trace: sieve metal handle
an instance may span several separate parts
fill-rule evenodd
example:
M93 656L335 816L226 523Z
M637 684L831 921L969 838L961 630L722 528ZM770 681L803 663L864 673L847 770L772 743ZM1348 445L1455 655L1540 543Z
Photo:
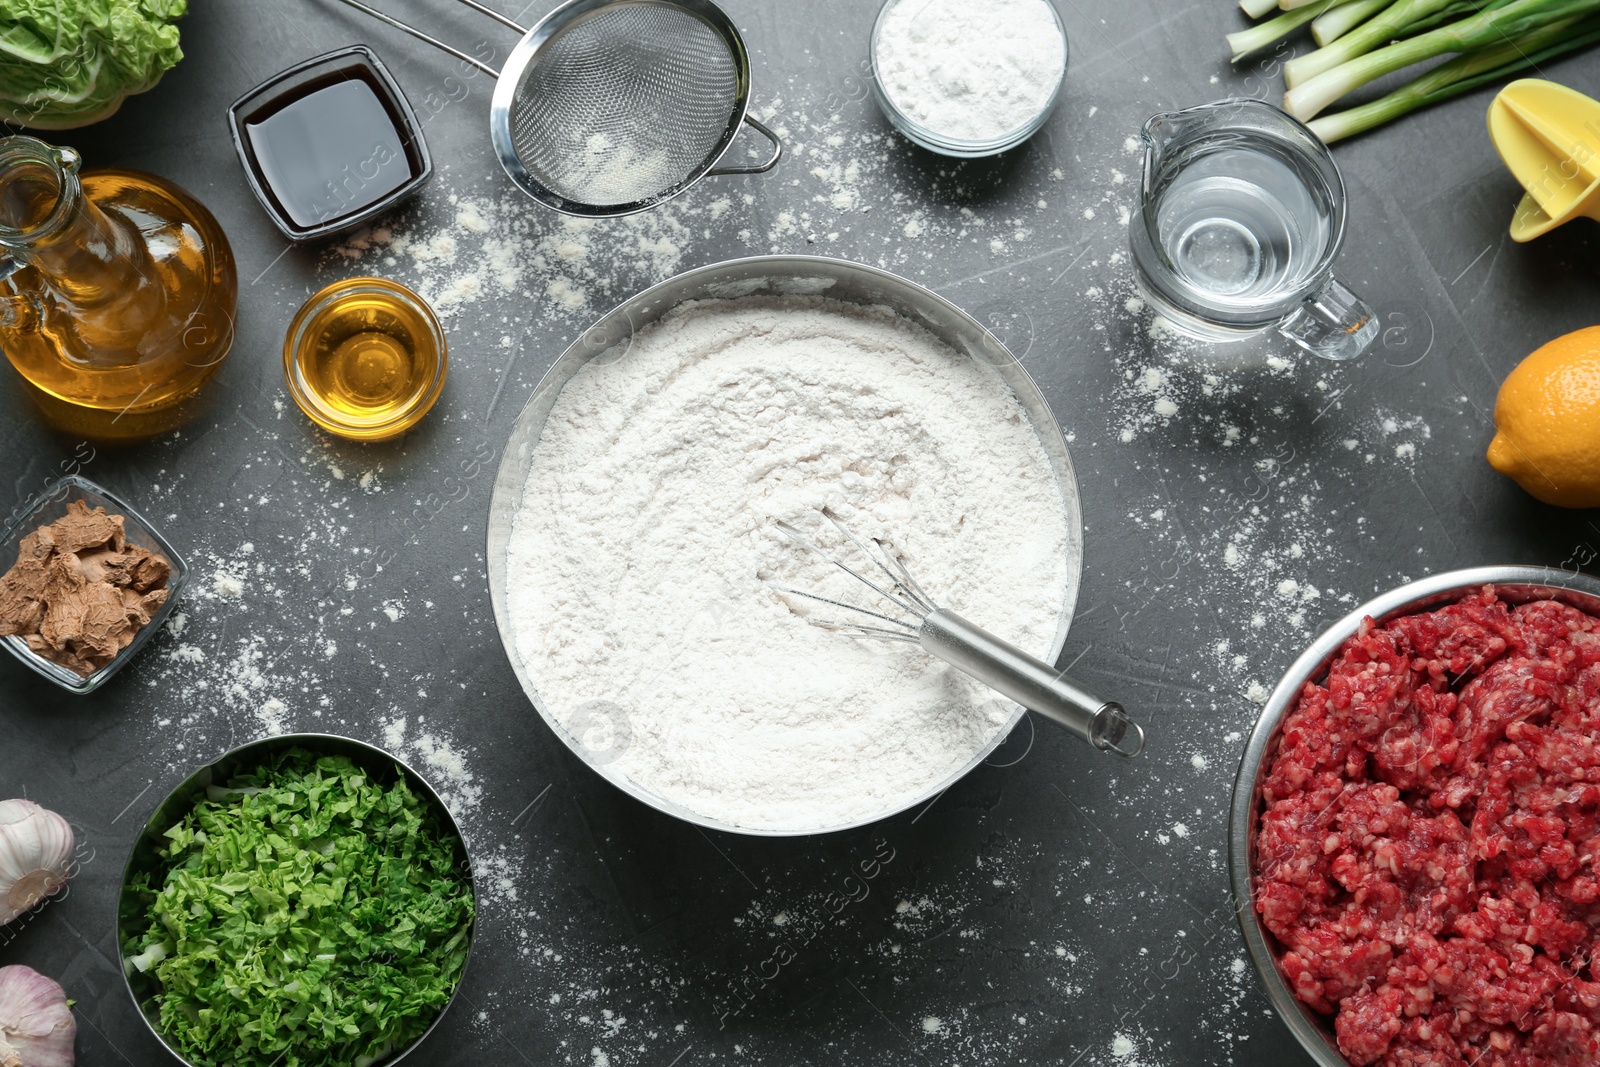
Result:
M497 21L515 31L520 35L525 35L528 31L512 19L499 12L494 10L475 0L458 0L463 4Z
M706 172L705 176L752 174L765 173L777 165L783 154L782 142L775 133L762 123L747 114L743 121L765 136L773 144L773 152L770 158L761 164L744 166L718 167ZM473 0L461 0L469 3Z
M362 12L388 25L411 35L497 78L500 73L498 69L429 35L418 29L358 0L338 0L343 3ZM462 3L498 21L521 34L526 34L526 30L509 18L473 0L458 0Z

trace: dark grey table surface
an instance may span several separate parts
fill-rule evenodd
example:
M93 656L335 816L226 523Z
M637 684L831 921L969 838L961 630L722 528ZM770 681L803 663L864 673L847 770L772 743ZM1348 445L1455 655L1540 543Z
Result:
M1506 237L1517 189L1484 135L1485 91L1338 149L1353 201L1342 276L1381 311L1385 334L1372 354L1341 367L1300 358L1278 341L1213 352L1151 334L1122 253L1140 162L1132 138L1149 114L1237 93L1265 97L1282 91L1272 69L1230 70L1220 34L1240 21L1229 0L1059 0L1073 42L1069 84L1057 114L1033 142L995 161L959 164L914 150L888 130L862 80L874 5L859 0L727 1L753 52L756 111L782 130L790 153L774 175L713 179L653 215L578 229L518 196L497 167L486 135L490 80L325 0L199 3L183 24L185 61L107 123L62 136L93 164L138 166L173 178L205 201L227 229L240 267L239 336L201 421L139 447L97 448L44 429L9 371L0 378L0 510L8 511L70 462L144 509L195 565L181 633L168 628L117 681L89 699L65 698L10 661L0 664L0 714L8 758L0 794L29 796L67 815L84 841L84 863L68 894L2 933L0 963L26 963L61 980L78 1003L80 1063L171 1063L123 993L111 919L130 840L160 798L198 763L275 725L367 738L435 771L460 808L485 888L476 952L460 998L417 1062L611 1065L953 1063L1158 1065L1309 1062L1267 1007L1232 920L1225 838L1227 796L1259 700L1312 635L1376 591L1431 572L1499 561L1575 566L1600 546L1596 515L1542 508L1483 462L1498 381L1534 345L1597 319L1595 227L1581 222L1528 247ZM603 783L556 740L520 693L491 619L483 559L489 485L510 425L545 368L611 302L683 268L765 251L818 253L880 264L930 286L990 323L1037 377L1068 434L1083 488L1087 543L1082 594L1065 656L1085 682L1123 699L1150 728L1149 755L1134 766L1096 758L1052 728L1025 723L997 755L930 805L859 832L785 842L703 832L648 809ZM287 247L248 193L223 114L234 97L290 63L355 41L374 44L423 115L439 174L375 250ZM358 272L414 283L446 310L453 371L435 413L400 442L362 447L320 434L286 400L279 357L286 321L313 288ZM444 0L385 2L462 45L505 54L514 36ZM1600 58L1555 63L1547 75L1594 92Z

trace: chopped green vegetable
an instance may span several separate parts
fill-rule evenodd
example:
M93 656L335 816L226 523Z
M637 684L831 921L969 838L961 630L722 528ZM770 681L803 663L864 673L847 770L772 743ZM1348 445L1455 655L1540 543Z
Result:
M89 124L112 115L128 95L149 90L182 58L177 27L171 22L185 14L187 0L0 0L0 121L42 129L68 129Z
M148 930L122 947L126 965L156 976L161 1030L173 1047L194 1064L234 1067L344 1067L381 1058L418 1038L450 1000L465 965L474 910L470 878L457 862L457 843L397 769L393 784L379 785L345 756L319 757L297 747L210 793L166 833L165 872L136 876L130 887L147 899Z

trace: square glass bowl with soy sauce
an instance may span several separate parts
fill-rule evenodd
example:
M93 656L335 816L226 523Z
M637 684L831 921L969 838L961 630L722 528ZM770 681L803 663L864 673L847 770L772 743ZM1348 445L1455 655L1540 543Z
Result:
M318 56L290 68L242 96L229 110L230 130L251 188L278 228L293 242L311 241L356 229L416 192L432 174L432 163L415 114L393 76L370 49L357 45Z

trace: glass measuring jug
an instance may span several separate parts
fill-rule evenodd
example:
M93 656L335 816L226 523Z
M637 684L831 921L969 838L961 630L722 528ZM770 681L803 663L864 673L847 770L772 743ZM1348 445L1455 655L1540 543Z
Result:
M1331 270L1344 238L1347 198L1342 177L1327 147L1305 126L1275 107L1252 100L1230 100L1152 117L1142 130L1145 150L1141 205L1129 227L1138 284L1149 302L1182 332L1208 341L1234 340L1275 328L1304 350L1333 361L1358 357L1378 335L1378 321L1371 308L1334 278Z

